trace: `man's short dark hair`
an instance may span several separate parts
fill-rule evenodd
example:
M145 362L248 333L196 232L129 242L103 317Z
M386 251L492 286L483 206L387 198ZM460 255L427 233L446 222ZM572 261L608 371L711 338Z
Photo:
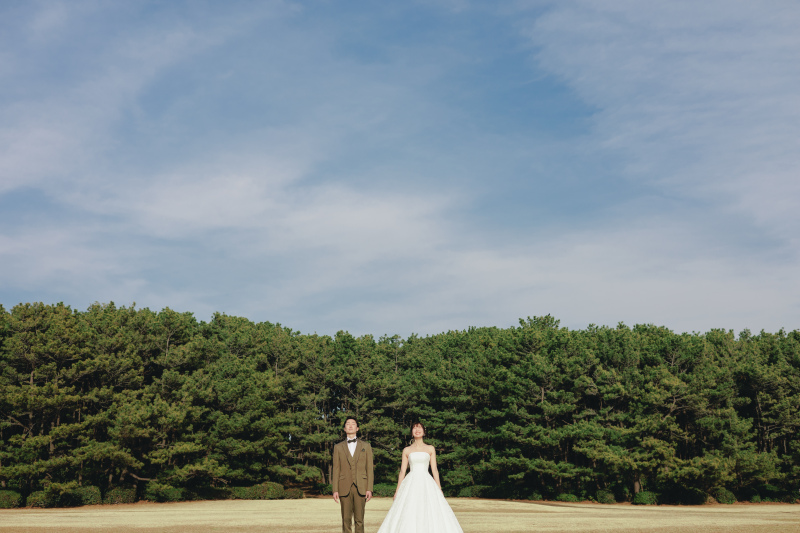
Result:
M344 420L342 428L344 429L345 424L346 426L347 421L352 419L353 420L355 421L357 426L359 425L358 420L353 416L349 416Z

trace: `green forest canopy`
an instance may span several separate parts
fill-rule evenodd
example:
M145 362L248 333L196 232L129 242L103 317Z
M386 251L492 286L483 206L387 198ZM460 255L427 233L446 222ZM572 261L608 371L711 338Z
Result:
M26 494L53 483L90 484L106 491L114 487L134 487L151 480L199 493L208 487L247 486L268 480L314 489L329 483L331 448L341 439L344 416L357 415L363 437L373 444L377 482L394 483L411 420L422 419L438 452L444 490L449 494L531 498L571 494L586 498L603 489L625 500L640 490L660 492L664 501L677 494L727 488L741 499L762 493L797 494L800 468L800 331L753 334L719 330L681 335L653 324L568 330L551 316L529 318L510 328L483 327L410 338L303 334L277 324L218 314L208 322L197 321L192 314L96 304L82 313L62 304L27 303L0 310L0 484Z

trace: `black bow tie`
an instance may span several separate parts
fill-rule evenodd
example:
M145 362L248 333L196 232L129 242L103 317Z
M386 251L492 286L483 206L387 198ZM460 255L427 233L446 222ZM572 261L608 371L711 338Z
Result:
M349 438L347 441L348 445L349 443L353 443L357 442L357 438L355 438L351 440Z

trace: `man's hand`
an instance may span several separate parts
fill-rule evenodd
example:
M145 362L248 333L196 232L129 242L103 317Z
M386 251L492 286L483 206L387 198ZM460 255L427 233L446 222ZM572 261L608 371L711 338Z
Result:
M339 494L338 492L334 492L333 494L333 498L336 503L339 503Z
M371 500L372 496L372 491L366 491L366 502L369 502Z

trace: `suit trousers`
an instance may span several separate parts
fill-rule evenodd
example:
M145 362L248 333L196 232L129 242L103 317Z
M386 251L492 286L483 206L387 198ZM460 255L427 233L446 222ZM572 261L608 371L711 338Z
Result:
M359 494L355 482L350 488L349 494L345 496L340 496L340 500L342 520L342 529L343 533L353 533L351 526L353 519L355 523L355 533L364 533L364 520L366 497Z

